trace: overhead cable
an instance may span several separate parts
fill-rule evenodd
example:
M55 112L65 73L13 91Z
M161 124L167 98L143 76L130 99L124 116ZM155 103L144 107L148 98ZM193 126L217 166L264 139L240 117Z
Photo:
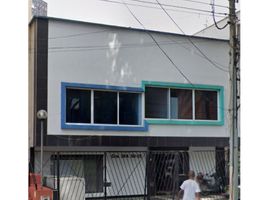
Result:
M170 62L175 69L187 80L187 82L191 84L192 86L193 84L189 79L180 69L173 61L158 43L151 33L149 32L141 22L135 15L128 6L129 5L125 4L125 1L123 0L121 0L125 5L128 10L131 14L136 20L143 28L146 32L156 44L161 51L166 57Z
M202 2L193 0L180 0L182 1L194 3L206 5L211 6L211 3ZM140 0L127 0L130 1L139 2L143 3L152 4L157 4L155 3L150 1ZM216 7L227 8L228 8L227 6L219 5L215 5ZM169 6L176 6L174 5L166 4L162 4L162 5Z
M211 5L211 3L201 2L203 1L189 0L180 0L182 1L191 2L205 5ZM214 4L214 6L224 8L228 8L228 6L221 5L217 4Z
M228 26L229 25L228 21L223 27L219 27L217 22L215 18L215 0L212 0L212 6L211 4L212 8L212 15L213 21L215 25L216 28L220 30L222 30Z
M220 70L225 72L229 72L229 70L223 68L214 63L199 47L188 37L187 36L188 41L201 53L208 62L212 64L212 66L213 66ZM165 9L166 8L163 8L162 4L159 3L158 0L156 0L156 1L162 9L166 14L172 21L176 26L182 33L182 34L186 36L185 32L181 29L181 28L170 15Z
M175 8L184 9L188 10L201 12L208 13L212 14L213 13L209 10L200 9L187 7L183 6L172 5L166 4L162 4L163 6ZM98 0L100 1L114 3L122 4L126 5L130 5L143 7L147 7L149 6L134 4L124 2L126 3L124 3L112 0ZM227 16L227 13L219 12L215 14L219 15L226 16ZM153 2L149 3L152 4L157 5L157 4Z

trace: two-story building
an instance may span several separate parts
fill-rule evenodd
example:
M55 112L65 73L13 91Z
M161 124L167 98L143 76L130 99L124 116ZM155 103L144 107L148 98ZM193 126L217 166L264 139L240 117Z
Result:
M83 199L92 197L148 195L148 191L161 190L160 182L155 181L155 186L146 183L147 179L154 177L154 181L161 176L148 168L148 152L155 152L154 156L167 161L167 156L162 152L182 152L178 158L180 171L184 174L190 169L207 173L225 170L220 157L225 157L223 150L227 147L230 127L228 112L229 101L228 40L190 36L178 34L106 25L46 17L34 17L29 25L29 130L30 160L35 171L40 170L40 122L36 117L37 110L47 109L48 117L45 123L44 148L44 175L50 177L57 169L55 163L58 163L58 176L62 177L59 185L62 197L67 194L62 190L71 191L75 190L84 194L80 197L65 197L65 199ZM161 165L161 161L155 161L154 170L162 167L167 175L170 168L167 164ZM203 56L197 48L192 45L191 40L207 56ZM76 184L66 181L76 176ZM162 182L167 182L167 178L161 178ZM197 159L202 159L202 166L197 164L201 162ZM176 159L172 156L168 161Z

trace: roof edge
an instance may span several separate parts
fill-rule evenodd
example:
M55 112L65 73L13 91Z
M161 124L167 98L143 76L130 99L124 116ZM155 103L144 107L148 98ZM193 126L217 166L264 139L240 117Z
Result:
M129 27L122 26L116 25L103 24L101 23L89 22L77 20L62 18L53 17L43 16L33 16L30 21L29 23L29 27L32 24L35 19L41 19L54 20L59 21L76 23L87 24L95 25L104 26L112 28L117 28L121 29L138 31L145 32L147 31L152 33L165 34L177 36L180 36L190 38L201 39L205 39L219 41L228 42L229 40L217 38L213 38L200 36L190 35L180 34L182 33L166 32L161 31L146 29L146 30L144 29Z

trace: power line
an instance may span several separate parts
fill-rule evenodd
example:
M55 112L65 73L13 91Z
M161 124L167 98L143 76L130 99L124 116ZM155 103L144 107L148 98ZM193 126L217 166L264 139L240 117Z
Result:
M139 47L154 46L156 45L155 42L145 42L143 43L132 43L121 45L122 44L113 46L115 47L110 47L106 45L102 45L82 46L57 46L49 47L48 49L56 50L59 49L88 49L86 48L92 49L105 48L103 49L120 48L126 48ZM158 44L165 45L181 44L185 44L190 43L184 41L180 42L172 40L169 38L168 37L169 41L166 41L158 42ZM201 41L198 43L206 43L206 41Z
M191 2L205 5L211 5L211 3L201 2L202 1L188 0L180 0L182 1ZM229 7L227 6L217 4L215 4L216 7L227 8Z
M217 29L222 30L228 26L229 24L230 23L226 23L223 27L219 27L215 18L215 0L212 0L212 17L215 25Z
M180 8L184 9L188 9L198 11L212 13L211 11L201 9L193 8L182 6L175 5L165 4L161 3L162 6L169 7ZM160 4L159 3L159 2L157 3L153 2L149 2L140 0L134 0L136 1L145 2L143 3L148 3L156 5ZM227 15L227 13L222 13L218 12L217 14Z
M182 6L171 5L167 4L162 4L163 6L175 8L184 9L193 11L197 11L201 12L208 13L212 14L212 12L208 10L198 9ZM149 6L135 4L129 3L125 3L125 4L121 2L110 0L98 0L100 1L112 3L115 3L127 5L138 6L143 7L147 7ZM220 15L225 16L228 14L226 13L219 13L221 12L217 13L217 15ZM151 2L146 2L151 4L157 5L156 3L152 2L150 3Z
M209 5L210 7L211 3L202 2L193 0L180 0L182 1L196 3L198 4ZM129 0L127 1L132 1L144 3L150 4L154 4L158 5L156 3L142 0ZM228 8L227 6L219 5L215 5L216 7L227 8ZM173 7L171 6L175 6L177 5L163 4L162 5L169 6Z
M56 46L48 47L49 50L61 50L76 49L81 50L85 49L94 50L117 48L126 48L145 47L149 47L157 45L154 43L156 42L146 42L142 43L131 43L120 45L116 45L113 47L111 47L107 45L97 45L79 46ZM177 44L179 45L183 44L187 44L190 42L182 40L180 41L173 40L169 38L168 37L169 41L165 41L159 42L158 43L162 45L173 45ZM197 43L207 43L207 41L200 41ZM29 50L33 50L33 48L29 48Z
M61 39L76 37L82 36L85 35L89 35L99 33L111 31L107 29L102 29L104 30L89 32L85 32L81 33L73 34L58 36L51 37L45 38L31 39L31 41L44 41L48 40Z
M92 46L82 46L56 47L49 47L48 49L48 53L52 53L69 52L73 52L92 51L103 50L119 48L122 49L136 48L143 47L151 47L156 45L155 42L146 42L148 43L138 44L136 43L123 45L119 45L114 47L110 47L106 45ZM158 42L159 44L164 45L179 45L183 48L189 51L191 51L189 49L181 45L186 44L190 43L188 42L181 42L168 38L168 39L173 42L164 41L166 42ZM227 67L215 61L212 62L214 62L218 65L222 66L223 67ZM36 52L35 50L29 49L31 54ZM200 57L203 58L204 58L202 55L194 53L195 54ZM197 43L206 43L206 41L200 41ZM37 52L38 54L42 54L42 52ZM43 52L44 54L47 52Z
M58 46L50 47L48 48L49 52L49 53L66 52L70 52L89 51L102 50L120 48L130 48L145 47L149 47L154 46L157 44L154 42L146 42L144 43L132 43L121 45L117 45L113 47L110 47L106 45L99 45L79 46ZM158 42L159 45L180 45L185 49L190 50L185 47L181 45L186 44L190 43L188 42L182 41L180 42L167 37L170 41L168 41ZM223 67L227 67L215 61L211 61ZM200 42L195 42L198 43L205 43L208 41L198 41ZM32 52L29 53L34 53L34 50L30 48L28 49ZM195 54L203 58L205 58L205 57L198 54Z
M67 38L80 36L85 35L94 34L103 32L107 32L107 30L106 29L102 30L93 32L87 32L75 34L66 35L60 36L50 37L47 39L53 39L51 40L56 39Z
M128 48L145 47L149 47L154 46L157 44L154 42L146 42L144 43L132 43L121 45L117 45L113 47L110 47L106 45L99 45L79 46L58 46L50 47L48 48L49 52L49 53L64 52L73 52L98 50L102 50L118 48ZM188 44L189 42L182 41L180 42L167 37L170 41L166 41L158 42L159 45L172 45L176 44L188 50L190 50L185 47L181 45L184 44ZM215 61L211 61L223 67L227 67ZM198 43L205 43L208 41L198 41L200 42L195 42ZM33 49L29 48L29 49L31 52L29 53L34 53ZM97 31L93 33L100 32L104 32L104 30L100 31ZM203 58L205 58L204 56L200 56L199 54L195 54ZM78 35L82 35L80 34L73 34L72 36ZM94 32L90 32L88 34L92 33ZM105 32L107 31L109 30L105 30ZM82 33L85 34L87 33Z
M188 37L187 38L188 40L206 59L210 63L215 67L220 70L225 72L229 72L230 71L220 67L213 62L199 47ZM172 21L181 32L186 36L185 32L181 29L181 28L169 14L163 7L162 4L159 3L158 0L156 0L159 5L162 9Z
M167 54L161 47L152 35L145 27L141 22L135 15L128 6L129 5L125 4L125 1L123 0L121 0L125 5L127 9L128 9L131 14L143 28L146 32L152 39L156 44L161 51L167 58L178 72L192 85L194 84L187 78L187 77L179 68Z
M188 50L190 49L188 49L182 45L180 45L185 43L178 43L176 40L169 38L170 40L175 42L175 43ZM213 62L217 64L218 65L223 66L221 67L227 68L227 66L225 66L219 63L214 60ZM202 58L207 59L205 57L199 54L195 54L201 57ZM200 43L199 41L198 43ZM188 45L188 42L187 43Z

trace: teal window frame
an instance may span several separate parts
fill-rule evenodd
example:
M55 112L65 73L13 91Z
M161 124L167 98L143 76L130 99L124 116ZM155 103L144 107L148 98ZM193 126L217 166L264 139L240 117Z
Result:
M224 94L224 88L223 86L213 85L193 84L188 84L174 83L168 82L148 81L142 81L142 87L145 92L146 92L145 87L158 87L162 88L179 89L203 90L216 91L218 92L218 120L200 120L192 119L188 120L172 119L151 119L145 118L145 122L146 120L148 124L157 124L162 125L160 124L173 125L196 125L217 126L223 126L224 124Z

